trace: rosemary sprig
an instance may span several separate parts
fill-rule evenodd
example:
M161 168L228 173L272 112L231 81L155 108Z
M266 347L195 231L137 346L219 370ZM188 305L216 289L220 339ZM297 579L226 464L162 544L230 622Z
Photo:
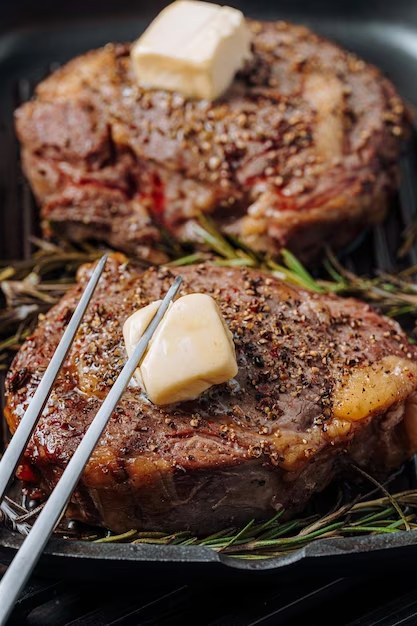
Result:
M256 253L250 249L236 237L227 238L219 232L213 222L205 216L200 218L199 223L194 226L194 231L200 242L204 244L215 257L211 259L216 265L234 267L250 267L264 270L287 282L318 292L324 291L320 284L316 281L290 251L283 250L283 264L279 264L271 259ZM182 264L183 259L177 259L175 262L177 266Z
M285 511L281 510L269 520L261 522L250 521L242 528L226 529L207 537L198 537L186 532L166 534L158 532L141 532L133 530L120 535L110 534L103 538L93 540L100 543L123 542L169 545L199 545L240 558L251 558L255 557L270 558L296 550L318 539L374 534L395 533L405 529L410 530L417 528L417 492L413 490L406 491L393 495L386 492L386 488L364 473L366 478L377 484L384 494L381 498L365 499L340 506L330 514L322 516L317 515L301 517L289 520L285 520Z
M84 263L94 261L103 254L103 250L89 245L76 246L64 241L58 244L34 238L33 243L37 246L37 250L30 260L18 261L12 264L0 263L0 285L3 296L3 303L0 296L0 370L7 368L11 357L30 333L37 321L39 314L44 313L63 296L66 290L74 284L76 271Z
M389 493L386 488L361 469L361 474L381 491L383 495L377 498L371 497L375 490L349 503L340 504L330 513L323 515L306 515L288 520L282 507L275 515L265 521L257 522L253 519L241 528L226 528L207 536L196 536L187 531L168 533L152 531L140 531L133 529L121 534L105 533L100 529L84 530L80 536L73 530L69 533L64 527L56 529L59 535L72 539L82 539L100 544L119 543L162 545L201 546L239 558L251 559L260 558L271 558L292 552L304 547L313 541L329 538L360 536L366 534L391 534L404 530L410 531L417 528L417 490L407 490L394 495ZM32 512L28 511L8 497L6 505L1 507L0 513L11 527L26 535L42 505Z
M406 315L417 317L417 286L414 279L417 274L417 266L412 266L395 275L379 272L375 277L358 276L345 268L331 250L327 250L323 263L324 277L322 272L319 278L314 278L289 250L283 249L281 264L265 256L252 252L236 238L228 238L219 232L211 221L206 216L195 229L199 238L214 256L211 260L216 264L232 267L237 265L257 268L269 272L278 278L295 285L320 293L335 293L339 295L356 296L372 304L391 317L402 317ZM176 259L176 265L182 265L182 259Z

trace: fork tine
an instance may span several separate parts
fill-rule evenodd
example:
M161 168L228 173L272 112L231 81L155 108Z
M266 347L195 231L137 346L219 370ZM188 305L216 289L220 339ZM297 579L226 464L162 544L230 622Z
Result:
M15 433L0 462L0 504L4 496L9 483L15 471L21 456L26 448L31 435L46 404L59 371L64 361L102 273L108 257L104 255L98 263L77 306L53 356L31 401Z
M57 485L49 497L42 511L0 582L0 626L4 626L22 589L27 581L55 527L61 518L84 469L126 387L131 379L147 348L149 342L180 287L182 279L179 275L168 291L153 318L131 356L126 363L117 379L90 425L68 464Z

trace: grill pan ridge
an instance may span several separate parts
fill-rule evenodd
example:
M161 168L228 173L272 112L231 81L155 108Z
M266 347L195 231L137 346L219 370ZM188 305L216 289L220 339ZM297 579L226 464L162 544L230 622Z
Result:
M417 531L384 535L327 540L311 544L288 555L261 561L239 560L202 547L112 544L105 545L54 538L48 545L39 568L67 576L104 577L128 574L143 566L148 578L174 575L185 579L197 573L202 576L230 576L232 570L238 579L255 573L294 576L331 567L332 573L344 575L357 569L377 570L383 560L389 560L392 567L411 567L417 555ZM37 234L36 208L29 188L21 172L18 147L13 130L12 112L20 104L30 98L35 84L59 65L77 54L111 40L122 41L136 37L150 17L144 7L142 13L133 19L118 15L116 20L103 17L93 26L91 19L34 27L26 31L15 28L0 34L0 79L3 89L0 100L0 249L2 258L28 258L31 253L30 235ZM319 13L313 16L307 6L308 2L283 2L279 8L272 1L259 4L244 2L238 4L248 15L269 19L285 18L304 23L375 63L387 72L411 106L417 103L417 84L410 81L417 63L417 10L408 12L408 3L399 2L397 20L392 22L392 5L374 1L366 4L378 12L378 20L371 20L358 2L341 3L339 14L335 15L332 2L321 2ZM415 132L401 163L402 179L400 192L385 223L366 233L358 246L342 259L347 268L359 273L369 273L376 268L389 272L417 263L417 245L411 249L406 259L397 260L396 252L401 242L401 233L417 218L417 136ZM8 562L21 542L21 535L0 527L0 561ZM407 469L410 485L416 482L415 465L411 462ZM17 17L7 10L5 16L13 22ZM76 29L77 37L72 36L71 28ZM409 19L407 25L400 11ZM73 11L76 17L78 3ZM61 570L65 561L65 572Z

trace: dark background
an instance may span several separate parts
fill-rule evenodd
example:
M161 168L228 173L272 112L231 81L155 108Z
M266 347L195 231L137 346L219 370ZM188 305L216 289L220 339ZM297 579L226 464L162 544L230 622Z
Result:
M0 12L3 29L23 25L33 26L39 24L44 25L57 19L74 18L78 16L83 19L101 16L127 16L152 17L164 6L169 3L158 0L141 1L137 0L75 0L66 2L53 0L2 0ZM239 2L231 1L227 3L240 9L248 15L265 16L268 12L272 17L299 14L315 16L330 16L364 18L373 20L388 19L397 20L401 14L403 23L414 20L417 14L417 3L413 0L272 0L243 0Z

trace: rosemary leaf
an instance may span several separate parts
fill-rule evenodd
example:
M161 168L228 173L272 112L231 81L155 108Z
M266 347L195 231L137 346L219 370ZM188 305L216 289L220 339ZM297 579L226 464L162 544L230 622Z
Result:
M309 287L311 290L322 293L325 290L318 284L304 267L289 250L283 249L281 252L285 265L295 274L300 277L300 279L304 281L305 285Z
M408 521L403 512L400 506L394 496L388 492L388 490L374 478L371 476L361 468L355 465L351 465L354 469L380 489L386 496L398 514L402 521L406 530L410 530L410 525L409 527Z
M204 254L199 253L194 253L179 258L172 261L167 265L174 267L191 265L192 264L201 262L205 260Z
M122 542L126 540L131 539L137 535L137 531L135 530L131 530L124 533L117 535L111 535L98 539L97 539L93 542L98 543L109 543Z
M254 524L254 520L252 518L245 527L227 542L223 549L225 550L231 546L236 543L252 528Z

